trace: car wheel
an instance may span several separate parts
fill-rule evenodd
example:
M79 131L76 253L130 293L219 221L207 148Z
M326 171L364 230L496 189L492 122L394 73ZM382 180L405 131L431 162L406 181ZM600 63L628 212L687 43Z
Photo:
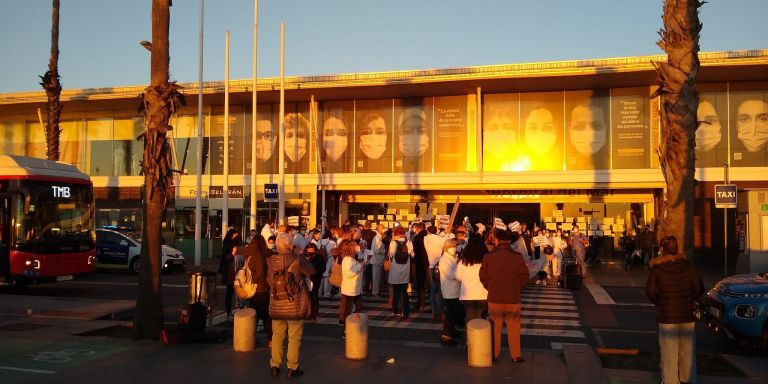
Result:
M139 259L138 257L134 257L131 261L129 266L129 270L133 273L137 274L139 273L141 268L140 264Z

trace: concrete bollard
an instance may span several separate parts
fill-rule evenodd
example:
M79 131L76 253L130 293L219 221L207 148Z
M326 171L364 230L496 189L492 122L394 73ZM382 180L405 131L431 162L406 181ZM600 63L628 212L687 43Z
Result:
M368 356L368 320L367 315L360 313L353 313L346 317L345 326L346 348L345 356L348 360L365 360Z
M240 309L234 313L234 321L233 344L234 351L239 352L249 352L255 349L255 345L256 323L255 319L256 315L256 311L250 307L245 309Z
M489 321L482 319L473 319L467 322L466 328L468 359L468 366L473 367L492 367L492 346L491 325Z

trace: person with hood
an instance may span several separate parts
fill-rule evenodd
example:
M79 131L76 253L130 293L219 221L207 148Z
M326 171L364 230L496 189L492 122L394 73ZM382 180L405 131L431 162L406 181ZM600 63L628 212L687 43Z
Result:
M658 308L659 338L662 383L696 383L695 320L694 316L695 302L704 292L704 285L702 279L687 260L684 253L679 251L675 236L666 236L661 241L661 256L650 260L651 271L646 282L646 295Z
M269 303L269 313L272 318L272 326L273 330L270 366L270 374L277 377L280 373L280 368L283 358L284 342L287 336L288 341L287 356L287 374L288 378L301 376L305 373L299 367L299 356L304 323L304 319L309 316L311 311L309 295L305 282L305 277L315 274L315 270L305 258L295 255L292 251L292 236L287 233L281 233L276 239L277 254L267 259L268 275L268 282L273 293ZM290 299L280 299L275 290L276 281L275 277L281 274L285 276L291 274L298 287L296 294ZM292 280L288 278L281 283Z

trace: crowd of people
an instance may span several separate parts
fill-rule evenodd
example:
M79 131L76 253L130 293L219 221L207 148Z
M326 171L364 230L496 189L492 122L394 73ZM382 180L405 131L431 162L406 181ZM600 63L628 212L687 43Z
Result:
M438 227L429 222L415 222L410 227L396 226L392 228L369 221L363 224L326 228L316 227L304 233L289 226L276 226L272 220L258 232L253 228L244 240L236 229L230 229L223 238L220 272L227 288L225 302L228 319L232 318L235 276L239 260L246 260L258 287L257 293L246 302L257 311L257 322L262 320L272 354L271 366L273 375L279 374L284 338L288 338L287 366L289 377L304 373L298 368L298 350L304 321L317 321L320 298L339 298L338 323L343 326L348 314L363 312L363 295L387 298L393 316L407 321L413 311L430 311L433 319L444 323L440 340L446 346L457 345L468 322L474 319L488 319L493 325L495 359L500 357L502 325L507 325L511 358L516 362L523 361L520 349L520 294L532 275L538 274L537 285L557 284L561 279L563 259L572 253L583 265L585 243L576 227L569 238L560 231L539 230L529 231L525 223L471 223L466 217L460 225ZM282 303L275 294L275 269L294 272L302 288L299 295L306 295L307 309L296 307L298 300L291 300L294 313Z

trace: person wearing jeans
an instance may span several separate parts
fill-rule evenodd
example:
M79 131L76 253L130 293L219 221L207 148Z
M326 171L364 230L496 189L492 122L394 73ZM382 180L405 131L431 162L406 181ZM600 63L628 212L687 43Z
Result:
M661 256L650 260L651 271L646 282L646 295L658 308L659 340L662 382L666 384L675 383L696 383L695 320L694 316L695 302L704 292L704 285L702 279L687 260L684 253L678 251L677 239L673 236L667 236L661 240Z

